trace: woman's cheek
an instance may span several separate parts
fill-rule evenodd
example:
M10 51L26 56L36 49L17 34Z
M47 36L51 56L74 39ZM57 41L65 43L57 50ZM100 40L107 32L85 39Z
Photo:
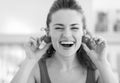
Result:
M77 39L77 46L79 46L80 48L82 41L82 35L78 35L76 39Z
M59 42L59 38L57 34L54 34L51 36L51 40L54 47L58 47L57 46Z

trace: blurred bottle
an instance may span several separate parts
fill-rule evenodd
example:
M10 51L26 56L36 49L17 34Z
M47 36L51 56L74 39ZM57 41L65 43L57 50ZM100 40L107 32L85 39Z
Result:
M107 14L103 12L99 12L97 17L97 21L95 27L95 32L106 32L108 29L108 19Z

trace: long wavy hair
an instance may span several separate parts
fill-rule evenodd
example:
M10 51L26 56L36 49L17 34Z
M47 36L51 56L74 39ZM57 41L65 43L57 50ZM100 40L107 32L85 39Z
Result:
M53 4L49 11L46 22L47 28L48 29L49 29L49 25L51 21L51 18L52 14L62 9L65 9L63 10L67 9L74 10L78 12L82 15L83 19L82 17L83 27L83 29L86 30L86 22L85 17L83 13L83 11L80 5L78 5L78 3L74 0L56 0ZM84 51L82 44L76 53L77 57L77 58L80 64L84 67L89 68L94 70L95 69L97 68L95 66L89 57L88 56L85 50ZM43 56L43 58L49 58L53 56L54 56L55 50L53 47L53 45L50 45L50 46L46 52ZM50 37L46 37L45 40L47 43L51 42L51 41Z

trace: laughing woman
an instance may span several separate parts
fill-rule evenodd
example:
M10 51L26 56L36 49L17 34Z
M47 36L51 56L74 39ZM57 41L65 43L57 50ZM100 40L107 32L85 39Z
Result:
M106 58L107 57L106 52L106 42L99 38L94 38L90 36L91 35L87 33L87 30L85 26L85 19L81 6L79 6L75 0L56 0L53 4L48 14L46 23L47 27L46 30L47 36L43 36L45 37L40 39L46 43L45 47L39 50L36 46L36 42L34 41L32 45L27 47L26 54L29 56L33 56L31 57L26 59L24 63L18 72L13 79L11 83L119 83L117 74L113 72L111 67Z

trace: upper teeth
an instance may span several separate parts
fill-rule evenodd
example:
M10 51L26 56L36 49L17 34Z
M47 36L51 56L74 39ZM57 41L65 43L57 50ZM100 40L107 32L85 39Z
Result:
M74 44L74 42L66 42L62 41L61 44Z

